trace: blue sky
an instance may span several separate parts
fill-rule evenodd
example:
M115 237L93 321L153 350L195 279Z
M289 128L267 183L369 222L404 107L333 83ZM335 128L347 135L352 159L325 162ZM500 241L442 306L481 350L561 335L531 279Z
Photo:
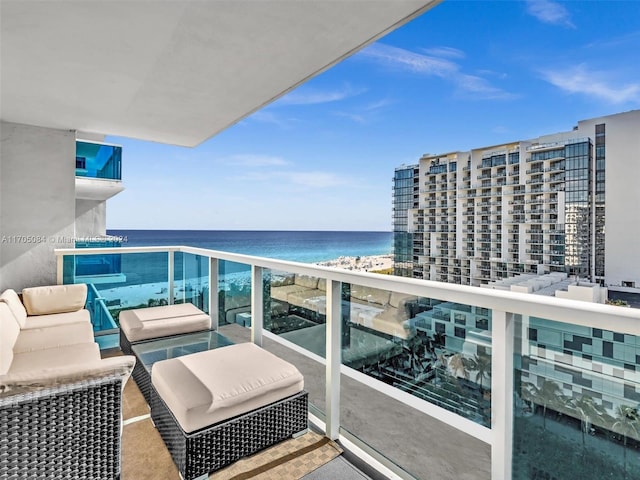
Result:
M571 129L579 120L640 108L640 1L445 1L433 9L194 149L176 147L110 136L106 140L123 145L123 182L126 190L107 202L107 228L234 230L391 230L391 180L396 166L417 163L423 153L441 153L493 145Z

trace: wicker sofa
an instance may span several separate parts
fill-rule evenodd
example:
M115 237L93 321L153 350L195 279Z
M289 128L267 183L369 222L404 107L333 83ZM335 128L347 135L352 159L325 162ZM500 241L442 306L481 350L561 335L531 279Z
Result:
M101 359L99 347L94 341L92 327L84 307L86 285L38 287L23 290L23 300L11 289L0 294L0 478L80 478L111 479L119 477L122 422L122 390L136 360L130 356Z

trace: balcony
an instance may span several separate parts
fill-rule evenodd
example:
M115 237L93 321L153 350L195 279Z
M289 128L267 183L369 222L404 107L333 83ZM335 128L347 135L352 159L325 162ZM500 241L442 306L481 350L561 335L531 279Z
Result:
M297 263L187 247L143 247L110 249L57 249L59 283L73 282L75 262L80 256L120 253L127 285L94 285L116 319L118 310L152 302L191 302L208 312L218 312L216 328L224 335L261 344L294 362L303 372L313 408L311 418L325 433L336 432L336 437L355 451L365 451L401 478L428 478L436 463L451 459L452 478L524 479L539 475L571 478L574 457L586 463L584 479L604 478L603 467L619 478L637 478L640 466L637 455L626 455L640 446L638 435L622 429L615 413L636 406L640 397L640 320L640 312L631 309L413 279L352 272ZM286 279L295 274L319 280L315 296L275 298L272 294ZM380 322L391 313L376 297L404 298L404 311L395 327ZM586 430L580 402L591 402L595 409ZM490 271L484 268L473 278L491 280ZM464 305L464 311L480 313L459 315L454 305ZM368 293L363 300L355 301L357 291ZM250 328L237 320L251 318ZM215 286L216 294L210 296L210 286ZM419 455L426 447L431 455Z
M75 172L76 197L81 199L96 200L105 200L115 195L124 189L121 182L122 170L122 147L114 145L84 141L76 141L76 168Z

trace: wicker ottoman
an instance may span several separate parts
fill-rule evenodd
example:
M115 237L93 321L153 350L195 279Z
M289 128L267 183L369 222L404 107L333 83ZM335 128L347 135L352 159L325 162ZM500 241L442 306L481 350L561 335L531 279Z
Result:
M206 478L209 473L301 432L306 431L308 419L308 395L303 389L303 377L294 366L251 343L243 343L158 362L152 368L151 416L184 479Z

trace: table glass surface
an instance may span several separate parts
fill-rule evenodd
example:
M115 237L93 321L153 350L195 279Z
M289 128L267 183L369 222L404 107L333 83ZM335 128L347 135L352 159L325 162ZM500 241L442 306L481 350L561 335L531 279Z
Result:
M222 335L213 330L209 330L199 332L168 337L164 337L154 340L137 343L132 345L132 349L136 357L144 366L147 371L150 371L153 364L158 361L182 356L195 353L214 349L234 344L233 342Z

